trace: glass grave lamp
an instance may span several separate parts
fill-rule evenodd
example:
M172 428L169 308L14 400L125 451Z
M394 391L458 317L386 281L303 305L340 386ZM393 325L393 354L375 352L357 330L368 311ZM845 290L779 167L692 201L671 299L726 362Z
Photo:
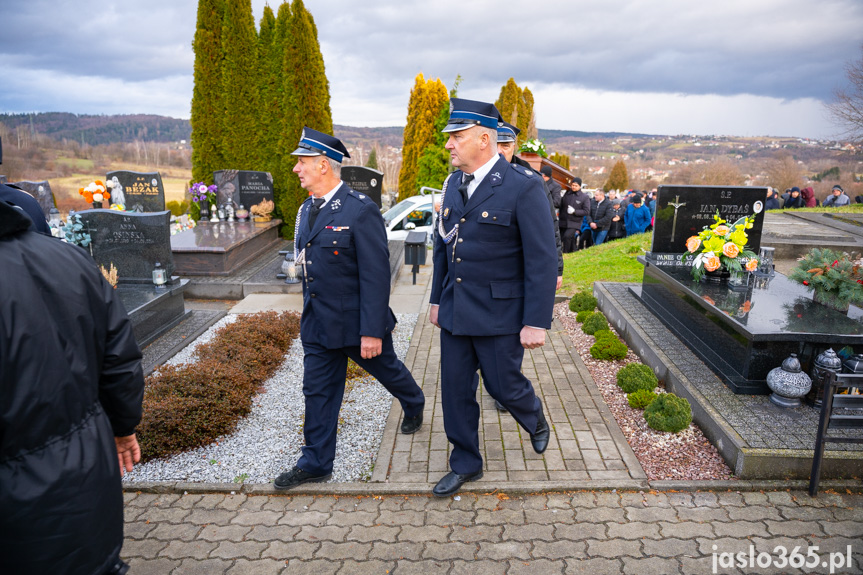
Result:
M165 286L167 282L167 277L166 270L161 266L160 262L156 262L152 274L152 278L154 285L158 288L166 287Z
M285 279L285 284L295 284L300 282L298 275L298 270L294 253L291 249L285 252L285 258L281 265L282 274L277 274L277 279Z

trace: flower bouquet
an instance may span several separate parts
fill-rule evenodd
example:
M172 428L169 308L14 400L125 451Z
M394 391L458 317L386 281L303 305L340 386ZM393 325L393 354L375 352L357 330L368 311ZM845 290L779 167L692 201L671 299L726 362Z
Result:
M190 214L195 221L200 219L202 210L200 206L204 205L211 206L215 204L217 196L218 187L215 185L207 185L202 182L198 182L191 185L188 190L191 197Z
M789 278L813 289L815 301L841 311L846 311L851 303L863 303L863 260L845 253L825 248L813 248L810 252L798 260L798 265L789 273Z
M758 266L758 261L754 253L746 247L748 238L745 230L753 228L754 215L738 219L735 223L729 226L725 220L721 218L717 210L713 225L704 227L701 233L686 240L687 253L681 256L682 260L692 262L692 277L699 282L706 274L724 270L731 272L754 272Z
M544 158L549 157L544 143L538 139L530 139L521 144L518 151L520 153L532 153L540 155Z
M79 194L83 196L88 203L92 203L94 208L101 208L103 201L111 197L104 183L99 180L95 180L87 185L88 186L79 189Z

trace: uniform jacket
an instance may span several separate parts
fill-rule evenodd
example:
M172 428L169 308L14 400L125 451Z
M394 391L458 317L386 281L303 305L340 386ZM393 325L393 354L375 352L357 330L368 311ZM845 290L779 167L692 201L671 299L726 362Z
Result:
M430 303L440 305L438 319L441 326L455 335L489 336L519 333L523 326L550 328L557 272L557 260L552 223L546 190L539 179L529 170L509 163L501 156L477 187L466 206L457 190L462 177L462 171L455 171L445 183L447 189L438 217L448 233L459 223L458 237L447 244L435 227L434 244L434 270Z
M382 338L395 328L395 317L388 305L390 290L390 277L389 255L385 228L382 216L376 204L368 196L358 193L343 183L332 199L324 205L312 230L308 226L311 197L300 206L301 217L296 239L298 251L305 250L305 267L303 281L303 312L301 322L301 337L304 342L316 343L330 349L361 345L361 336Z
M132 434L140 419L144 382L140 364L141 355L125 310L89 255L79 247L33 232L30 219L0 200L0 332L0 569L3 573L102 574L117 560L123 540L123 504L118 459L113 437Z
M561 189L557 183L553 180L545 181L540 174L533 170L529 163L517 156L513 155L512 160L512 164L525 168L530 169L532 173L543 180L543 184L547 193L551 207L551 212L554 230L558 264L558 276L562 276L564 268L562 242L559 225L558 210L560 204L561 194Z

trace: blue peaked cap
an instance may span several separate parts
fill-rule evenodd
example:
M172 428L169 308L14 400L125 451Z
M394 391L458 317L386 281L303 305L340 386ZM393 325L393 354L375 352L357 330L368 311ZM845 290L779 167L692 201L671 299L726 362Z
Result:
M452 109L448 122L442 132L454 132L470 128L478 125L493 129L498 129L498 124L502 119L497 109L493 104L477 101L455 98L450 99Z
M341 163L344 157L351 158L346 148L340 140L334 137L307 127L304 127L298 147L290 155L307 156L315 156L324 155L333 160Z
M515 142L517 135L522 131L518 128L506 122L502 121L498 123L497 131L498 133L498 142L500 143Z

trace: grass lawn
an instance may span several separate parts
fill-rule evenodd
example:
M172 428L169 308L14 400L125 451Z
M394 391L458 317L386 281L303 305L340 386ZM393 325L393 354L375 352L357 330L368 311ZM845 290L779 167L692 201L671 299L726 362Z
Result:
M652 233L645 233L606 243L568 254L564 254L564 266L563 283L559 294L570 296L578 291L592 291L592 282L599 281L630 282L641 283L644 267L635 259L650 249Z
M837 207L826 207L821 206L812 208L781 209L769 210L765 213L775 214L784 213L794 214L795 213L863 213L863 204L852 203L847 206Z

